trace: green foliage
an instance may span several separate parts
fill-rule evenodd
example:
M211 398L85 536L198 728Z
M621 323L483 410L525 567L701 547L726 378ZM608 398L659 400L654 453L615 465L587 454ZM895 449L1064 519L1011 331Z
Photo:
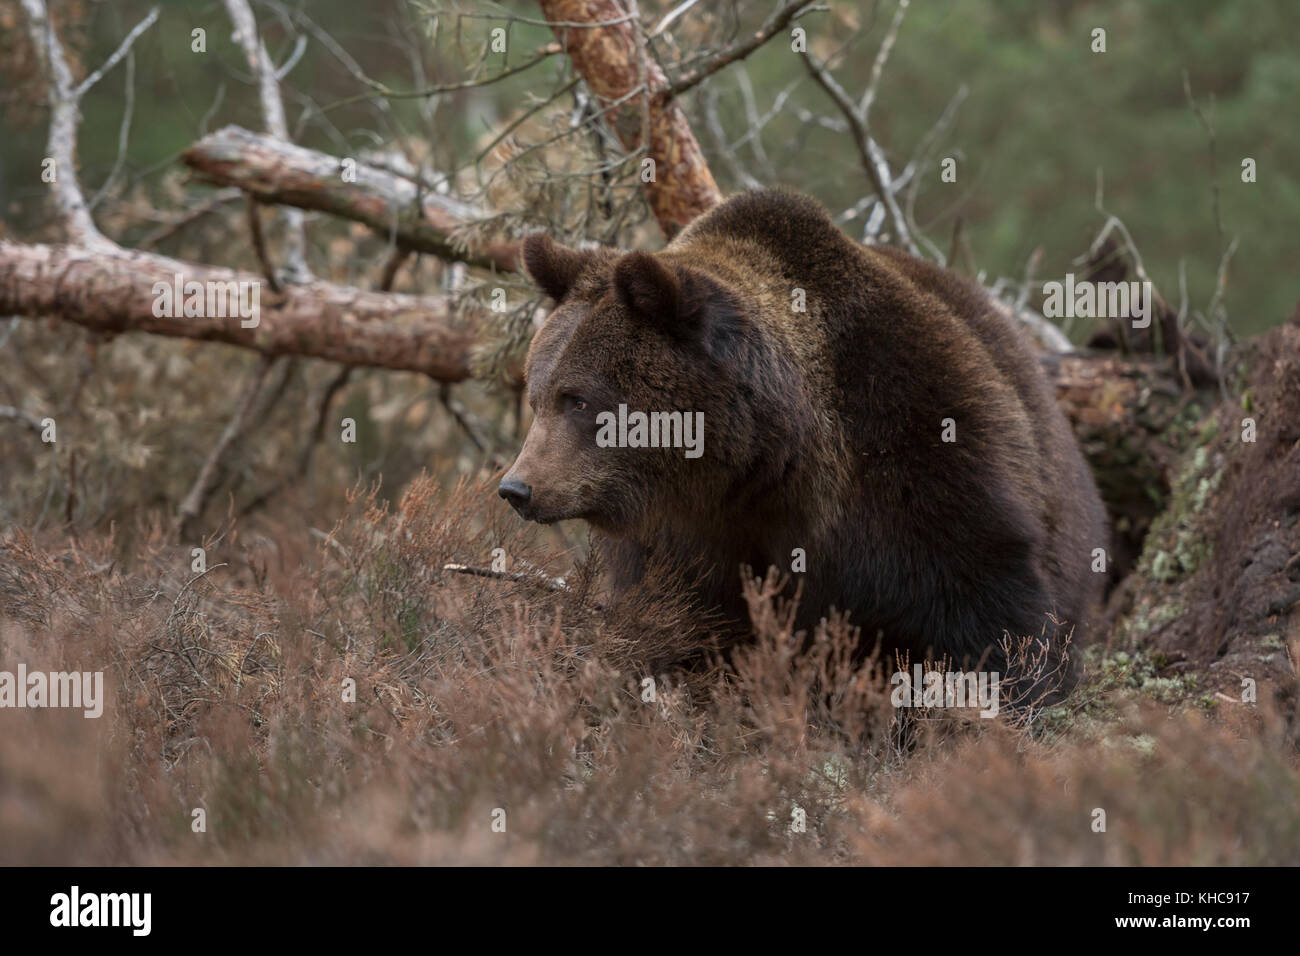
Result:
M1175 305L1179 300L1179 262L1185 260L1190 307L1204 309L1213 294L1219 260L1227 238L1239 238L1234 273L1250 262L1250 279L1228 285L1226 299L1233 331L1246 336L1280 323L1295 307L1295 285L1271 280L1293 271L1297 250L1295 222L1300 213L1300 128L1287 119L1300 95L1300 66L1288 39L1300 34L1300 7L1259 0L1238 3L1026 2L973 1L911 5L883 78L872 116L873 131L899 172L963 82L971 88L952 129L937 143L932 164L920 172L916 219L946 253L955 215L960 215L978 266L992 275L1020 276L1033 250L1044 249L1039 277L1069 273L1104 221L1094 207L1097 170L1104 173L1106 209L1125 220L1160 291ZM849 136L802 122L792 106L773 119L763 140L782 181L810 190L836 209L846 209L868 190ZM838 81L853 95L864 88L893 4L882 4L872 30L853 39L849 51L833 64ZM803 71L785 49L775 43L753 59L751 71L760 108ZM1185 101L1183 71L1216 130L1216 167L1211 177L1207 135ZM816 85L804 81L792 96L793 104L824 116L839 116ZM940 183L938 161L948 155L958 159L957 183ZM1090 32L1097 26L1107 30L1107 53L1090 52ZM1241 158L1256 159L1258 182L1241 183ZM1219 186L1224 239L1218 235L1212 207L1212 186ZM841 30L815 51L825 59L849 33ZM744 131L743 110L721 110L735 119L734 135Z

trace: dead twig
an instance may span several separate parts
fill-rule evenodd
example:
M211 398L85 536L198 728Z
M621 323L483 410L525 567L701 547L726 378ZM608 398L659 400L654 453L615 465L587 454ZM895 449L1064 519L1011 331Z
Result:
M568 585L564 578L549 576L539 570L523 573L499 571L455 563L443 564L444 571L511 582L522 583L540 584L549 590L555 592L568 591Z
M912 237L907 218L899 206L895 193L896 185L883 150L870 133L869 114L883 70L898 34L909 0L900 0L899 6L873 63L871 77L860 101L856 103L830 73L824 64L819 63L806 50L801 56L810 75L843 114L858 150L862 167L890 220L894 235L900 244L915 256L921 253Z
M218 470L223 458L244 431L258 395L274 362L274 358L263 356L258 362L255 371L241 394L238 406L206 458L194 483L178 508L176 535L179 541L192 536L194 523L201 514L209 496L217 482Z
M706 61L692 67L672 81L664 93L665 98L677 97L693 88L710 76L727 66L745 58L765 44L771 37L784 30L812 4L814 0L790 0L770 15L753 34L708 57ZM655 34L662 30L665 23L655 29Z

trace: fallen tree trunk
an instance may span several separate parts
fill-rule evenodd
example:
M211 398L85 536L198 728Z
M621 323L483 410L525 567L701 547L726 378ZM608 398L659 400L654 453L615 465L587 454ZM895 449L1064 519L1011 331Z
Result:
M33 317L49 315L107 334L134 331L232 344L268 355L292 354L331 360L346 364L420 372L442 382L458 382L473 376L472 353L485 332L482 316L456 314L449 297L370 292L319 281L287 288L276 294L260 276L230 269L200 265L127 249L89 249L72 245L28 245L0 240L0 314ZM257 289L258 312L256 326L245 327L234 308L221 308L225 315L185 314L184 301L160 304L163 286L174 290L179 275L181 283L197 282L224 295L229 283L249 283L243 289Z
M456 199L420 189L414 181L354 160L347 160L230 125L199 140L182 154L182 159L202 181L215 185L237 187L260 202L325 212L365 224L384 237L393 236L400 247L507 273L518 269L519 243L513 240L481 242L465 237L466 231L486 217L480 210Z

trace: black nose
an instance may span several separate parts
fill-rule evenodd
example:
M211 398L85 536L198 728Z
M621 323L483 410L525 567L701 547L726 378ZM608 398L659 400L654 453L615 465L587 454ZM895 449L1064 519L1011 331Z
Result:
M531 498L531 487L516 477L507 477L500 483L498 491L499 495L508 502L517 510L527 506Z

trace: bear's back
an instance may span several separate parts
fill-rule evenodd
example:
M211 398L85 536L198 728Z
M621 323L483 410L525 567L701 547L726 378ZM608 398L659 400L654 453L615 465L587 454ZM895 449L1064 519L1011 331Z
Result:
M736 196L691 224L670 246L699 260L739 263L783 294L803 293L808 311L765 307L760 318L776 340L817 343L799 351L822 405L841 430L850 483L835 506L843 517L825 548L835 576L806 581L811 601L850 608L859 623L909 635L942 634L954 656L977 655L991 623L1037 635L1044 613L1051 611L1075 625L1085 621L1102 579L1088 568L1092 548L1106 546L1104 515L1091 476L1042 371L1018 330L978 285L897 249L860 246L842 233L816 201L795 194L767 189Z
M938 298L958 320L966 324L984 345L999 373L1015 390L1035 441L1035 473L1041 485L1041 519L1048 532L1043 568L1054 581L1053 593L1064 615L1078 622L1099 595L1104 578L1090 570L1092 550L1107 545L1106 517L1089 468L1041 366L1012 317L994 304L986 291L972 281L897 248L873 247L871 252L891 262L912 285Z

